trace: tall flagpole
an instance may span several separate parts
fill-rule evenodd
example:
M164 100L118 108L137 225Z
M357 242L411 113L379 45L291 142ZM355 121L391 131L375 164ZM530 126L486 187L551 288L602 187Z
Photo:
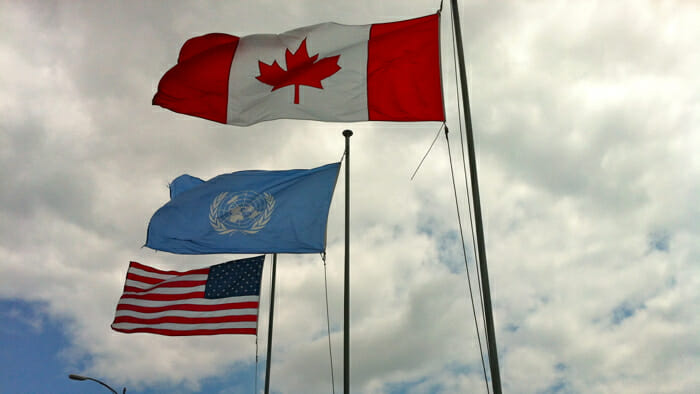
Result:
M457 51L465 120L469 161L471 184L473 199L474 214L477 245L482 286L487 339L488 354L492 384L494 394L502 394L495 333L488 274L485 244L481 211L474 143L467 84L466 71L461 33L461 27L458 9L457 0L451 0L451 6L455 27L455 36L457 43Z
M274 307L275 293L276 271L277 253L273 254L272 270L271 293L270 299L269 322L268 335L267 350L266 367L265 384L264 393L269 394L269 385L270 375L271 359L272 339L273 327Z
M350 172L350 138L354 133L350 130L344 130L343 135L345 138L345 226L345 255L344 288L344 380L344 393L349 394L350 378L350 354L349 350L350 332L349 326L350 300L350 291L349 278L350 274L349 225L350 199L350 184L349 180Z

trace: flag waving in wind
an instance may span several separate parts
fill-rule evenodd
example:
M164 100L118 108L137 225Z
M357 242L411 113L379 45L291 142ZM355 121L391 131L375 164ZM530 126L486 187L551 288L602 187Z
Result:
M251 170L221 175L207 181L187 175L176 178L170 185L171 200L155 212L149 224L146 245L153 249L183 254L241 253L312 253L325 251L327 218L338 174L340 163L332 163L314 169L273 171Z
M257 334L257 325L260 288L264 256L257 256L184 272L161 270L135 262L130 263L123 292L116 309L115 318L111 326L116 331L127 333L135 333L139 332L173 336L209 335L222 334Z
M300 28L281 34L259 34L241 37L220 33L214 33L192 38L182 46L177 64L161 78L153 103L173 111L224 123L244 126L263 121L283 118L334 121L444 121L440 67L439 14L404 21L367 25L346 25L326 23Z

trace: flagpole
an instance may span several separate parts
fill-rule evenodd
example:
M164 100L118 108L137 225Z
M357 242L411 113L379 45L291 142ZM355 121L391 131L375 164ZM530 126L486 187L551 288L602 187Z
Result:
M345 138L345 226L345 255L344 288L344 393L349 394L350 378L350 357L349 346L350 336L349 321L350 287L349 283L350 269L349 264L350 260L349 239L349 223L350 201L350 184L349 180L350 172L350 138L354 133L350 130L344 130L343 135Z
M491 374L492 385L494 394L502 394L495 333L489 282L487 264L485 244L481 211L476 163L472 125L470 110L466 72L457 0L451 0L451 7L454 20L455 38L457 42L457 51L463 104L466 129L471 185L473 196L474 217L479 263L482 285L484 309L486 327L488 355Z
M271 292L270 299L269 322L268 335L267 350L266 367L265 384L264 393L269 394L269 386L270 374L271 360L272 338L273 328L274 306L275 293L276 271L277 253L273 254L272 271Z

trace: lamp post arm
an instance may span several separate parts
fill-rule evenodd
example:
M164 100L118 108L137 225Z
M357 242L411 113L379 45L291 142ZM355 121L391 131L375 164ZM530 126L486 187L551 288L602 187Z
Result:
M97 379L89 377L82 376L80 375L70 374L69 377L70 379L79 381L90 380L98 383L102 385L111 391L115 394L119 394L118 392L108 385L101 381ZM124 388L123 393L125 393L126 392L126 388Z

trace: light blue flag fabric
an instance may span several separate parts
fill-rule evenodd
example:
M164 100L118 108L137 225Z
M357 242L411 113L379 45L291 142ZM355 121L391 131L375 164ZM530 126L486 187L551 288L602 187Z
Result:
M148 226L146 246L156 250L182 254L243 253L312 253L325 251L327 219L332 197L341 163L332 163L314 169L273 171L253 170L220 175L207 181L187 175L181 175L170 184L171 200L155 212Z

